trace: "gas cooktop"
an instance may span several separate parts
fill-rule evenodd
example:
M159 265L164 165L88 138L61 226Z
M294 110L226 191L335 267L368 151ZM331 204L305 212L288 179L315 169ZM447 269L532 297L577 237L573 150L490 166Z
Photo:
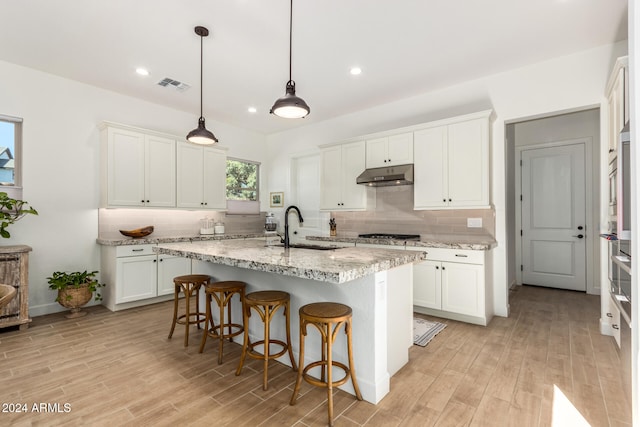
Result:
M398 234L376 233L371 233L369 234L359 234L360 239L361 238L380 239L406 240L419 240L421 235L403 234Z

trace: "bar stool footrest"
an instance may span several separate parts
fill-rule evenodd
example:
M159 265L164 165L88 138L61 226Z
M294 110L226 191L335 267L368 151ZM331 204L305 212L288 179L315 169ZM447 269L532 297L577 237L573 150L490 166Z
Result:
M309 364L304 368L302 376L304 380L310 384L321 387L327 388L329 385L328 381L320 380L308 374L309 370L316 367L320 367L324 369L328 368L328 364L327 361L317 361ZM344 377L338 380L332 381L332 388L337 387L344 384L349 380L350 376L348 367L344 364L336 361L332 361L332 365L341 369L344 371Z
M264 346L266 340L262 340L251 343L251 342L247 344L247 355L253 358L262 360L264 357L264 353L260 353L254 350L254 347L259 346ZM277 353L273 353L269 352L269 359L275 359L282 356L287 353L288 349L287 344L280 340L269 340L269 345L274 344L282 347L282 350Z
M207 320L206 319L206 314L204 313L192 313L188 315L186 314L182 314L178 316L176 320L176 324L184 325L188 323L190 325L198 324L199 325ZM197 318L193 319L190 318L192 317L196 317L197 315Z
M243 325L233 323L231 324L215 325L214 327L207 330L208 336L212 338L229 338L231 341L231 338L239 335L243 333L244 329ZM234 330L230 333L224 331L224 329L228 329L230 327ZM219 332L218 332L222 327L223 332L221 335Z

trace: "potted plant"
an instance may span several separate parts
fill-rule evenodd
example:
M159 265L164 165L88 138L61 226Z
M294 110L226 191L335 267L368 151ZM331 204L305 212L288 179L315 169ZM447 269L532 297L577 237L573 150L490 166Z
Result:
M99 288L106 285L99 283L95 276L99 271L86 272L86 270L82 272L54 272L51 277L48 277L49 288L58 291L58 295L56 301L65 308L69 308L71 312L65 316L68 318L73 318L82 317L88 313L80 310L80 308L90 301L95 292L95 300L99 302L102 298L101 294L97 292Z
M6 192L0 192L0 236L4 238L10 238L10 233L5 229L10 225L21 219L27 214L38 215L37 211L26 202L22 200L10 198Z

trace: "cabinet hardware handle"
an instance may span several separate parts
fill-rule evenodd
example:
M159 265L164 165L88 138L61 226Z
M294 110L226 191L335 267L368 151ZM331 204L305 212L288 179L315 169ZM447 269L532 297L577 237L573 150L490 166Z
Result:
M443 199L443 202L446 202L446 199Z
M436 266L436 269L439 269L439 266Z
M391 162L391 159L388 159L388 162Z
M206 203L205 201L204 205L208 205L207 201Z
M386 163L388 161L386 159L382 162Z
M611 148L611 150L610 148L608 152L610 153L614 152L614 149Z
M156 261L158 260L153 260L154 263L158 262Z
M451 202L452 200L453 199L449 198L448 201Z
M141 252L145 249L132 249L132 252Z
M612 318L612 316L613 318L612 313L606 313L606 316L610 318Z
M619 326L617 324L613 324L612 327L614 329L619 330Z
M164 260L162 258L158 261L162 262Z
M579 235L574 235L571 237L576 237L580 239L581 239L585 236L582 234L577 234Z
M462 254L455 254L456 257L468 257L468 255Z
M445 267L443 265L442 270L445 270Z
M147 200L146 199L146 203L149 203L151 201Z
M141 200L141 203L144 203L144 200Z

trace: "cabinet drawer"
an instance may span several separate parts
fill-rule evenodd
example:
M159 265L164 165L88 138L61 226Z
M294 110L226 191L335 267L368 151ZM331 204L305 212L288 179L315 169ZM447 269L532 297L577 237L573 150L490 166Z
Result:
M125 257L147 255L154 255L152 248L156 245L150 244L144 245L130 245L118 246L116 249L116 257Z
M421 249L427 253L426 258L428 260L434 260L448 262L453 262L484 265L485 251L454 249L430 248L423 248Z

